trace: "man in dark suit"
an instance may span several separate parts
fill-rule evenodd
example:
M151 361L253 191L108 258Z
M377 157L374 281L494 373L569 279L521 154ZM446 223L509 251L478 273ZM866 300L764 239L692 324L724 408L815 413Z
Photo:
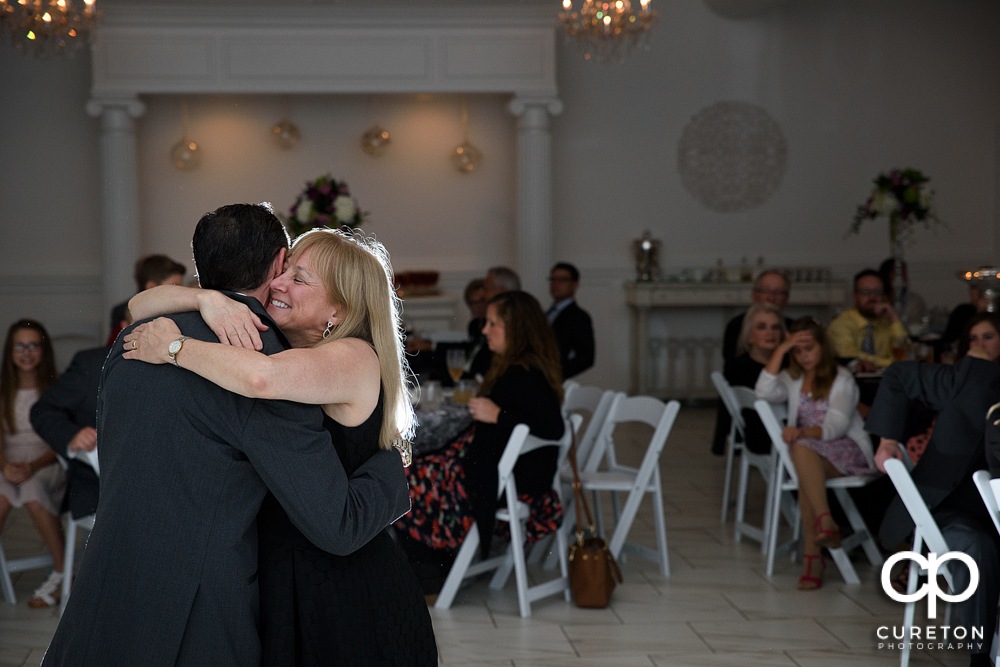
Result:
M984 626L986 638L991 637L997 620L997 601L1000 594L1000 547L997 533L972 479L974 471L987 467L988 443L984 449L987 411L1000 397L1000 365L975 356L981 353L975 347L969 355L952 365L910 361L892 363L885 371L866 421L866 431L882 438L874 459L881 471L887 458L903 458L897 443L904 439L908 413L915 401L939 413L925 451L910 475L952 550L971 555L979 566L980 582L976 593L965 602L957 603L960 622L966 626ZM900 499L896 497L888 507L879 530L879 538L886 547L894 548L913 530L914 524ZM970 573L966 567L959 565L951 568L956 591L967 590ZM970 651L973 665L988 665L990 646L988 641L977 651Z
M103 365L110 351L110 347L100 347L77 352L66 372L48 388L31 408L30 418L33 429L48 445L68 462L66 504L74 519L94 514L98 505L99 491L98 476L89 464L72 456L76 451L94 451L97 438L96 424L99 382Z
M553 299L553 304L547 312L547 319L553 328L560 351L560 357L563 379L568 379L594 366L595 344L591 318L588 313L578 306L575 300L575 294L579 286L579 271L573 264L559 262L552 268L549 279L550 293Z
M259 664L256 515L268 490L274 493L295 525L318 547L338 555L354 552L409 508L407 485L398 452L382 449L348 479L324 426L321 408L284 401L255 400L233 394L181 368L124 360L122 345L116 345L104 366L98 403L98 432L102 479L96 526L90 537L71 599L43 662L44 666L111 667ZM202 287L223 289L250 308L270 329L261 333L264 354L272 354L287 348L287 341L266 313L270 280L282 272L288 235L268 207L242 204L223 207L199 220L192 245ZM196 311L170 316L188 337L215 342L219 341ZM184 358L182 339L171 346L174 356Z

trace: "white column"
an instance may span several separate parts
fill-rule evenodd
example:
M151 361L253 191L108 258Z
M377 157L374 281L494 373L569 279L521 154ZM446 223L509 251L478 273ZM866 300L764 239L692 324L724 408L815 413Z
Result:
M518 174L516 236L517 270L521 278L523 289L531 293L543 304L548 302L547 276L553 260L551 139L548 117L560 114L564 106L558 98L541 98L515 97L509 104L509 111L518 118L518 151L517 162Z
M134 292L134 266L140 255L138 214L137 167L134 120L144 113L145 105L136 98L92 99L87 105L88 114L101 119L100 149L101 155L102 278L104 314L102 320L107 326L107 314L113 306L129 298Z

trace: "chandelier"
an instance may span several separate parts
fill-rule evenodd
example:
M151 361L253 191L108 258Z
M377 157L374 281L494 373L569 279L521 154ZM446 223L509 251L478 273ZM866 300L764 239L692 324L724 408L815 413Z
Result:
M84 44L87 35L93 31L98 15L94 8L94 0L83 0L82 7L78 5L79 0L0 0L0 36L8 38L13 45L24 52L44 59L61 57L66 54L71 55Z
M579 12L572 11L572 0L563 0L559 18L566 33L577 40L578 46L584 51L587 61L593 56L599 61L621 63L633 49L649 50L648 34L659 13L649 9L649 0L640 0L641 10L637 13L632 11L630 0L612 0L608 2L600 0L584 0Z

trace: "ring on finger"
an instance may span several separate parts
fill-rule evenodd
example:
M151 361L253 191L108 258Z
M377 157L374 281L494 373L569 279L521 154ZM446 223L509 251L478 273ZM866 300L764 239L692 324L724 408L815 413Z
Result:
M133 340L132 343L132 349L135 350L137 349L137 340Z

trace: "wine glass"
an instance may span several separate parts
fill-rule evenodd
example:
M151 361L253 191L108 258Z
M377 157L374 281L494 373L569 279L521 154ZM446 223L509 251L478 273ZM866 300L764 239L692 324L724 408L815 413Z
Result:
M449 374L454 382L458 382L465 370L466 356L465 351L460 348L449 348L446 354L446 361Z

